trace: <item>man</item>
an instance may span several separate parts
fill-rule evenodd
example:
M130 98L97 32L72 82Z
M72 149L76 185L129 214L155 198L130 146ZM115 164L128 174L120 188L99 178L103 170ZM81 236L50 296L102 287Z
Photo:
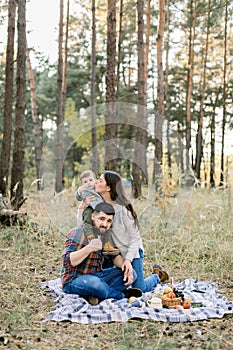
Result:
M96 238L88 242L88 235L84 230L83 226L73 229L67 236L63 257L62 280L63 291L67 293L76 294L86 298L92 305L97 304L99 300L110 298L120 299L132 296L141 296L141 291L134 288L127 289L137 277L135 271L127 273L121 270L123 259L120 254L114 257L113 260L115 266L102 270L102 265L105 257L101 254L102 245L101 236L105 234L111 227L115 212L112 205L104 202L96 205L94 212L92 214L92 220L94 228L93 232Z

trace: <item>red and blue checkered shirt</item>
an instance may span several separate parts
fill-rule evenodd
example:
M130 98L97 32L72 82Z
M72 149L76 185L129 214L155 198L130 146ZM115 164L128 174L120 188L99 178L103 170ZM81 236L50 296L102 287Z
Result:
M62 271L61 269L62 287L66 284L71 280L81 275L88 274L94 274L97 272L102 270L102 266L104 259L103 254L102 256L101 250L92 253L86 258L77 266L72 266L70 260L70 253L79 250L87 245L88 241L83 228L79 227L74 229L67 235L66 240L65 247L62 258L63 262Z

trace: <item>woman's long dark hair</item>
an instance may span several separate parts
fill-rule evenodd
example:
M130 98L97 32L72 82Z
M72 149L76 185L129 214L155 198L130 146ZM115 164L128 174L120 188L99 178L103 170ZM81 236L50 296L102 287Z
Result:
M123 187L122 180L119 174L115 172L111 171L106 171L102 173L106 182L107 186L109 186L111 190L110 189L110 194L112 201L114 201L119 204L125 207L131 214L134 220L135 224L135 226L139 227L139 224L137 215L132 205L126 196L125 191Z

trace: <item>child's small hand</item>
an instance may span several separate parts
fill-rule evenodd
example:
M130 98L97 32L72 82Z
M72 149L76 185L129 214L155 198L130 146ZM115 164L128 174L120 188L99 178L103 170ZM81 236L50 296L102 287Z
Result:
M79 195L81 195L83 191L87 189L89 187L87 185L83 185L79 187L77 191Z

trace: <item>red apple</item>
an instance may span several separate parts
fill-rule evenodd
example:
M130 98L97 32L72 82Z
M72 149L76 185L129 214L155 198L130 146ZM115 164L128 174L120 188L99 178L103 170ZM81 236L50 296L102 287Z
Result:
M191 306L189 302L185 301L182 303L183 308L185 309L189 309Z

